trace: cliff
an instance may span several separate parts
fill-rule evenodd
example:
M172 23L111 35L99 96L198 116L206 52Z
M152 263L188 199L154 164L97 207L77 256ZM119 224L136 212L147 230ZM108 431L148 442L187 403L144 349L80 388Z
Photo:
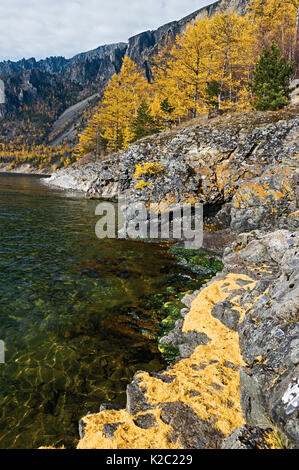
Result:
M240 14L244 14L249 3L249 0L231 0L228 2L224 0L220 0L196 11L178 21L174 21L162 26L156 30L143 32L128 39L128 46L126 54L144 70L149 81L151 79L152 59L153 56L158 53L160 47L168 43L173 43L177 35L184 33L188 25L201 17L212 16L222 9L224 5L229 5L229 7Z

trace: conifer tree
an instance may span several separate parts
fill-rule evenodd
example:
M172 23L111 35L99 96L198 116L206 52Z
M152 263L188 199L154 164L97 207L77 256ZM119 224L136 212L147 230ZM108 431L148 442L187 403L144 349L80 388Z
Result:
M267 110L277 110L282 108L288 103L289 97L291 91L290 86L290 79L295 69L295 63L288 60L281 56L280 50L274 42L273 42L269 50L264 47L261 55L256 65L253 76L253 80L250 84L250 88L254 96L254 100L253 105L255 109L264 111Z
M161 101L160 106L162 111L169 115L170 115L174 112L175 108L174 106L170 105L168 98L165 98L165 99Z
M159 132L160 130L156 121L150 112L150 108L146 100L143 99L137 111L137 115L133 123L134 140L138 140L142 138Z
M217 109L219 105L218 98L220 92L221 86L220 88L220 83L215 80L213 80L207 83L206 92L206 102L209 108L215 108Z
M160 102L160 108L162 112L165 117L165 123L167 129L169 127L169 123L171 123L171 119L173 114L175 110L175 107L170 104L168 98L166 98Z

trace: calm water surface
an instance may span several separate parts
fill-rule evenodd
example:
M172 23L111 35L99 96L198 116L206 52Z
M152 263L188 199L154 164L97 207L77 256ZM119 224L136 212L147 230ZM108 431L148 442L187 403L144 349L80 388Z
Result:
M166 244L133 242L117 240L101 241L95 237L94 229L97 218L94 214L96 202L86 200L78 195L47 188L37 177L2 175L0 177L0 338L6 342L6 365L0 365L0 448L34 448L44 445L63 445L74 448L78 438L78 419L89 411L97 412L101 403L109 401L125 404L125 389L136 370L159 371L164 365L155 340L159 330L159 320L154 313L151 296L162 292L169 286L178 286L183 283L185 271L177 265Z

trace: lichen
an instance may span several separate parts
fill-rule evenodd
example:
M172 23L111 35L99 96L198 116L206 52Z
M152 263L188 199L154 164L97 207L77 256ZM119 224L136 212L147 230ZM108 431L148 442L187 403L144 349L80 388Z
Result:
M141 180L136 184L135 188L138 189L144 190L145 189L152 186L152 183L149 183L145 181Z
M156 175L164 170L163 166L159 163L153 162L148 162L150 163L140 164L136 165L136 170L134 176L135 180L139 178L143 175Z

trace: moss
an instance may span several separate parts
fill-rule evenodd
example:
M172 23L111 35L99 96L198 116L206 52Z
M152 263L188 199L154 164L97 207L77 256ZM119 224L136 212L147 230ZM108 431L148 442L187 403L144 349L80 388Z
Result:
M192 274L189 279L185 278L183 284L185 289L180 292L172 287L167 288L164 296L164 300L160 314L162 318L160 335L158 339L159 349L163 357L166 362L171 362L180 355L178 350L172 346L168 345L166 346L159 341L174 329L176 321L181 318L181 311L185 306L181 303L182 298L201 288L202 285L208 282L215 274L223 269L223 265L219 256L198 249L193 250L187 249L177 246L173 246L170 250L177 259L178 263L183 266Z
M172 362L176 360L179 356L179 350L173 346L169 344L165 344L159 343L159 350L164 357L168 359L167 360L168 362Z
M182 293L177 295L176 299L171 302L168 302L163 305L162 310L164 312L165 318L162 320L161 325L161 337L162 337L168 334L175 326L176 321L181 318L181 309L183 308L183 304L181 302L181 298L186 294Z

